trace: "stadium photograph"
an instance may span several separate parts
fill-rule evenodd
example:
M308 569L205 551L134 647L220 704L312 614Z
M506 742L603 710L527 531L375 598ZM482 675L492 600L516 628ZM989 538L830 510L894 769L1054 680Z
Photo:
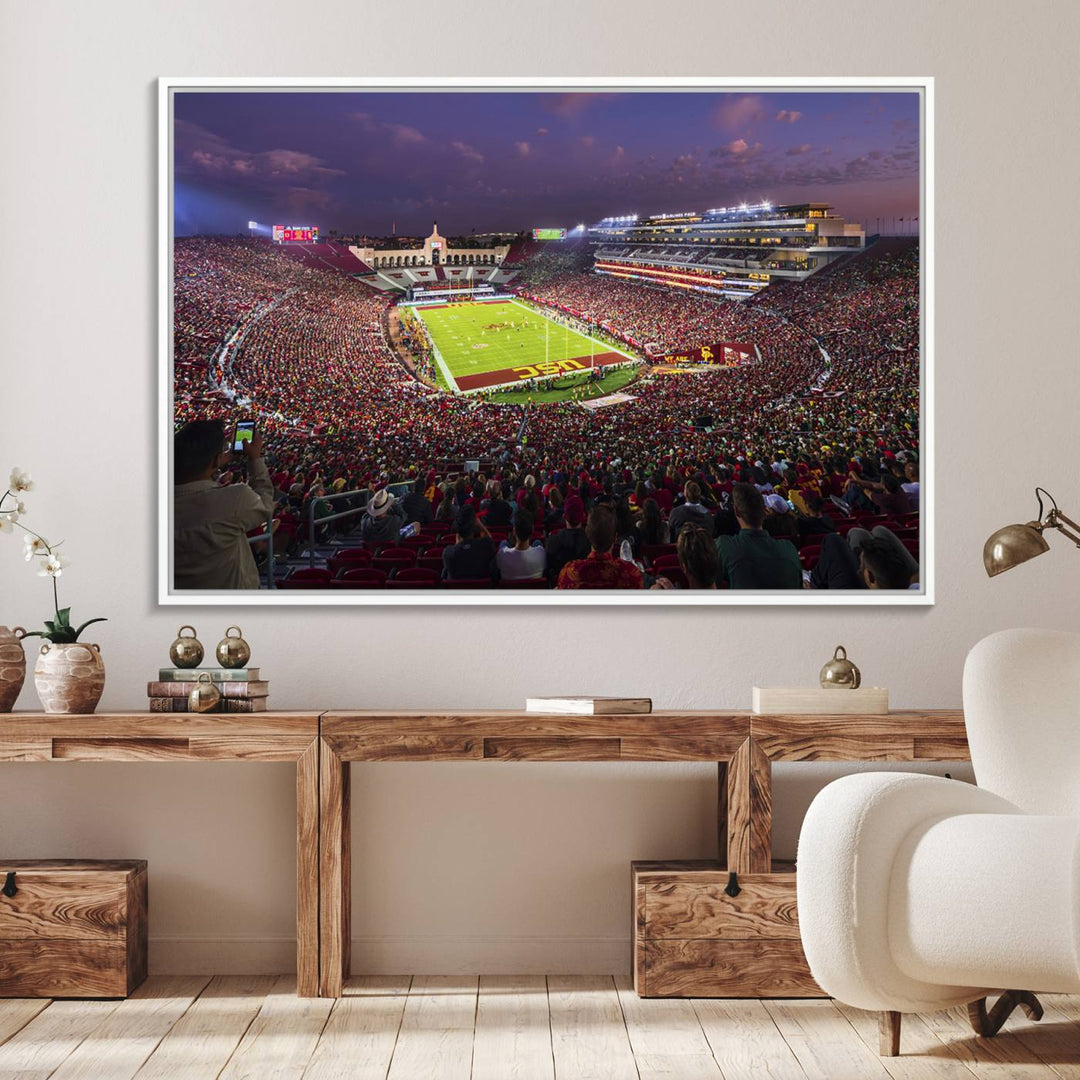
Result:
M565 90L500 79L498 85L283 85L244 80L162 80L162 403L162 601L223 603L932 603L928 429L929 164L925 150L931 110L926 80L883 80L875 86L835 79L828 85L683 85L671 80Z

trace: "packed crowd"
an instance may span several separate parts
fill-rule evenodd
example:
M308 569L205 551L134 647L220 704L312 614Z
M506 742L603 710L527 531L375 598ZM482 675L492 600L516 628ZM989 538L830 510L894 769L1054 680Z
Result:
M487 457L502 465L496 480L528 475L550 482L585 477L591 487L631 489L660 472L678 490L691 478L718 498L760 460L768 478L794 467L811 476L849 476L848 487L831 479L824 494L874 501L851 489L851 474L876 485L900 455L916 460L919 448L918 252L914 245L854 259L798 285L774 286L751 303L719 302L698 295L649 288L564 267L532 276L526 294L627 340L674 349L727 340L754 343L762 358L737 369L646 375L633 385L633 401L593 413L571 402L529 407L453 397L418 383L386 343L383 330L388 298L351 279L298 264L261 240L190 238L176 242L175 329L175 413L177 424L192 418L256 416L265 436L265 453L283 517L296 510L319 484L332 491L374 488L428 474L442 462ZM694 427L693 417L712 415L711 428Z

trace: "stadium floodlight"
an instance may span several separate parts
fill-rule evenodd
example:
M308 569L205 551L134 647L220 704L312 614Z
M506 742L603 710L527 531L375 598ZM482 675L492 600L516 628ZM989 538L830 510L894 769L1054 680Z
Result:
M740 210L745 213L748 209L748 206L745 202L740 205Z
M249 221L247 226L249 230L253 230L258 228L258 223L255 221Z

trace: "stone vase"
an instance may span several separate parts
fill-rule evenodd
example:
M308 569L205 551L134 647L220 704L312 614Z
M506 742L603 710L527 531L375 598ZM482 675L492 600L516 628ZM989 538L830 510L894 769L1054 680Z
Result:
M34 668L35 685L45 713L62 714L93 713L103 692L105 681L105 669L98 644L56 644L46 641L41 646Z
M12 630L5 626L0 626L0 713L7 713L11 712L25 680L26 660L21 640L22 627L16 627Z

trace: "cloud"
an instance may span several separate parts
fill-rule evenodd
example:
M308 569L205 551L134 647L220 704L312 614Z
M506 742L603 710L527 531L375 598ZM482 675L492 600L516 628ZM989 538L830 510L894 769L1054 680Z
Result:
M802 111L782 109L776 113L775 120L779 122L785 122L789 124L795 123L803 117Z
M176 170L180 176L241 180L255 183L265 188L276 188L285 183L304 189L313 189L319 184L347 174L342 170L329 167L318 157L305 152L284 148L278 148L254 153L234 147L209 129L178 119L174 126L176 145Z
M614 93L585 93L540 94L541 104L549 111L564 118L575 118L591 107L618 99L621 95Z
M417 145L428 142L426 136L414 127L398 123L381 121L369 112L360 111L349 114L349 118L362 130L368 133L388 137L394 144L400 146Z
M744 132L757 123L765 119L767 114L765 106L761 98L753 95L726 95L713 111L713 122L715 126L730 132Z
M580 138L581 144L587 148L591 148L596 145L597 140L595 136L591 135L585 135Z
M543 137L549 135L549 129L545 127L539 127L534 134L538 137Z
M811 144L807 143L801 143L803 144L794 145L787 149L786 154L788 156L796 156L804 154L810 151L812 148Z
M462 157L468 160L478 163L483 163L484 159L484 155L468 144L460 140L455 140L451 143L451 147Z
M515 150L517 155L522 158L528 157L532 151L532 145L527 141L518 141L514 143Z

